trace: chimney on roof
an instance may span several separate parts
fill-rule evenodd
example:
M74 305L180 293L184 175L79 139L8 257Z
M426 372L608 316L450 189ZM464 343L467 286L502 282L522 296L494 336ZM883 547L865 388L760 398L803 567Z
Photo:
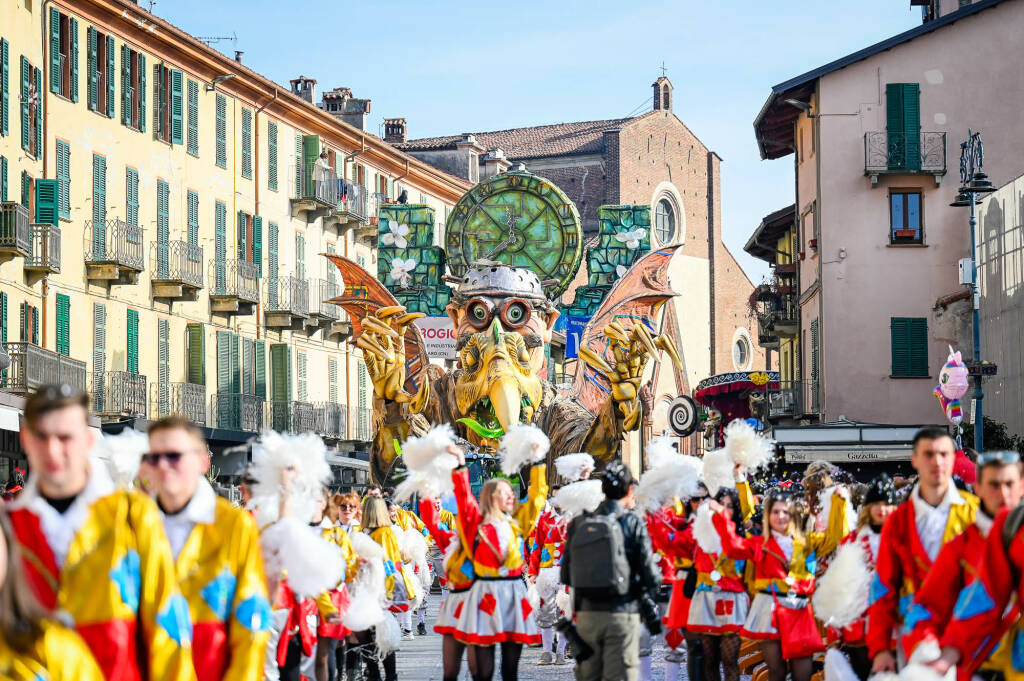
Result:
M290 81L292 95L293 94L301 98L312 104L316 105L316 88L317 80L305 77L300 75L298 78Z
M405 118L386 118L384 121L384 128L385 132L384 141L392 144L405 143L407 140L407 124Z
M345 87L338 87L324 93L320 108L337 118L361 130L366 130L366 119L370 111L370 99L353 98L352 89Z
M242 63L242 56L245 52L241 50L235 50L235 61L239 63Z
M659 110L672 111L672 104L673 86L667 77L663 76L657 79L653 84L653 110Z

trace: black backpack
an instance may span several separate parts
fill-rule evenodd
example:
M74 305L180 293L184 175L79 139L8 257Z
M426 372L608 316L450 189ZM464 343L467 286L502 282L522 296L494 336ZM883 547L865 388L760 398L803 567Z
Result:
M568 547L571 555L570 578L572 586L578 595L589 598L606 600L612 597L621 597L629 594L631 570L626 553L624 536L619 514L611 515L588 513L578 519Z

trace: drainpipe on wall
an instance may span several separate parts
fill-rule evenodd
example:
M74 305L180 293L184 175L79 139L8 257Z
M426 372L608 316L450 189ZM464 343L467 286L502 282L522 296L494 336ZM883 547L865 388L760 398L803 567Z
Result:
M273 98L255 110L253 118L254 131L253 134L253 159L254 181L255 185L254 190L254 196L255 204L254 211L255 215L260 215L260 179L258 170L259 166L259 114L268 106L278 99L278 88L275 87ZM258 294L255 311L256 323L256 338L261 339L261 326L260 322L261 304ZM262 271L262 262L259 267Z

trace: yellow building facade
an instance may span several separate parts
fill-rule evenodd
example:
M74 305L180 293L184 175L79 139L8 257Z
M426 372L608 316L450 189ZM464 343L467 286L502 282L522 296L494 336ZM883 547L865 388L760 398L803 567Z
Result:
M320 302L340 294L343 284L321 253L340 253L376 271L377 208L406 191L410 201L430 204L440 220L469 186L340 121L138 7L120 0L11 0L0 5L2 74L0 108L0 333L13 362L0 384L8 392L27 392L40 383L63 379L91 390L95 410L106 422L183 413L208 428L214 443L243 442L262 426L319 432L333 442L350 443L369 439L372 391L359 351L346 342L352 329L340 308Z

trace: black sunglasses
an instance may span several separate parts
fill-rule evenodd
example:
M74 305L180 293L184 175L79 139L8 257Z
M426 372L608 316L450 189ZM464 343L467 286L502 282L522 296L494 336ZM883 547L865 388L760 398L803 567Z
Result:
M339 504L339 509L343 509L352 510L356 509L359 507L357 505L349 504Z
M978 465L985 466L997 462L1009 465L1021 462L1020 454L1016 451L1010 450L1004 450L1002 451L988 451L978 455Z
M142 455L142 461L154 467L158 465L161 459L165 459L168 463L173 466L178 464L184 455L182 452L150 452Z

